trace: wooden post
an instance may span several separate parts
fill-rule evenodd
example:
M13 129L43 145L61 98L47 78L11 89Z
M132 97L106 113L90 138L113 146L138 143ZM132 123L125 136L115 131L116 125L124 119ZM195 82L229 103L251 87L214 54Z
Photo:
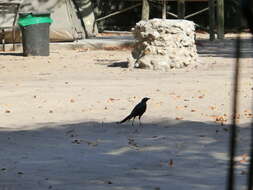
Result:
M150 9L148 0L142 0L142 20L148 20L149 19L149 15Z
M218 39L224 39L224 0L217 0L217 23L218 21L217 26L217 31Z
M162 15L162 19L166 19L166 0L163 0L163 4Z
M185 15L185 0L177 0L177 6L178 18L180 19L184 19Z
M212 42L215 38L215 34L214 30L215 26L215 5L214 1L216 0L210 0L208 1L209 7L209 31L210 39Z

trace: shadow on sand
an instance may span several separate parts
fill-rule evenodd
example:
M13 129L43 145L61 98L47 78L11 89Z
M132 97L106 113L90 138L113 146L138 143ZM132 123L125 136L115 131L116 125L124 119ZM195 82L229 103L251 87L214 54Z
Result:
M164 189L196 190L215 189L225 189L227 165L228 137L229 139L228 126L222 126L212 123L188 121L176 121L163 119L163 120L146 123L141 127L137 125L132 127L130 123L119 125L115 123L102 123L93 121L65 124L50 123L46 124L40 124L20 130L0 128L0 140L1 144L0 159L0 170L1 186L10 189L73 189L78 190L84 189L111 190L126 189L131 190ZM240 133L243 137L243 148L240 148L242 153L246 151L245 143L249 141L249 128L245 125ZM245 181L242 175L238 174L238 186L242 187Z
M128 68L128 62L124 61L125 62L115 62L107 66L110 67L117 67L124 68Z
M214 41L204 40L197 40L197 49L199 54L203 56L219 57L230 58L235 58L235 51L236 43L236 39L228 39ZM252 39L250 38L248 39L241 39L241 49L242 57L245 58L252 58L253 56Z
M9 52L0 52L0 56L23 56L24 54L23 53Z

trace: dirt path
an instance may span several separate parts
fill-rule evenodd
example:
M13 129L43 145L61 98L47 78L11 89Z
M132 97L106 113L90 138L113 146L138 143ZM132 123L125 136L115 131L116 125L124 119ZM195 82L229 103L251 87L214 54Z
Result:
M26 57L7 55L0 55L0 138L1 145L0 152L0 189L76 189L137 189L168 189L169 185L173 189L224 189L226 176L227 129L230 117L234 57L233 40L225 40L219 43L211 43L205 40L200 42L199 49L201 66L197 69L166 72L156 72L136 69L132 71L122 67L131 50L101 51L83 51L51 50L51 57ZM251 99L252 87L252 50L249 46L249 40L244 40L242 66L240 110L239 121L242 125L240 154L245 153L248 149L246 145L249 141L247 124L252 119ZM139 129L128 124L119 126L114 123L121 119L129 113L134 105L144 96L151 97L147 111L143 118L144 127ZM238 185L242 187L244 180L245 165L241 164L238 170L239 180Z

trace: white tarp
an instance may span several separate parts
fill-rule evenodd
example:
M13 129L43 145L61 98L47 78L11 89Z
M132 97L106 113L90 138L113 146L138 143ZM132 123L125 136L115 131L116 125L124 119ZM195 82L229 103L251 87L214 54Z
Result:
M43 0L45 1L37 0L24 0L21 5L20 12L50 12L53 22L50 27L50 41L73 41L79 39L85 38L85 32L84 28L82 24L82 19L79 19L77 15L78 15L77 10L74 4L71 0ZM13 20L13 15L8 15L0 14L0 26L6 25L10 25ZM6 0L3 2L12 2L12 0ZM9 32L5 37L11 36Z

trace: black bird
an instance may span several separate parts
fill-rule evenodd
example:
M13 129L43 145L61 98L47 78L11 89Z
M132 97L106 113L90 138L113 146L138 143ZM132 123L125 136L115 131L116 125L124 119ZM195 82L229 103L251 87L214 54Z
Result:
M133 126L135 117L139 116L137 117L139 117L139 122L141 126L141 122L140 120L142 116L146 110L147 104L146 106L146 102L151 98L149 98L146 97L142 99L141 102L136 105L132 111L126 118L119 122L117 123L119 124L124 123L124 122L132 119L133 118L132 122L132 126Z

